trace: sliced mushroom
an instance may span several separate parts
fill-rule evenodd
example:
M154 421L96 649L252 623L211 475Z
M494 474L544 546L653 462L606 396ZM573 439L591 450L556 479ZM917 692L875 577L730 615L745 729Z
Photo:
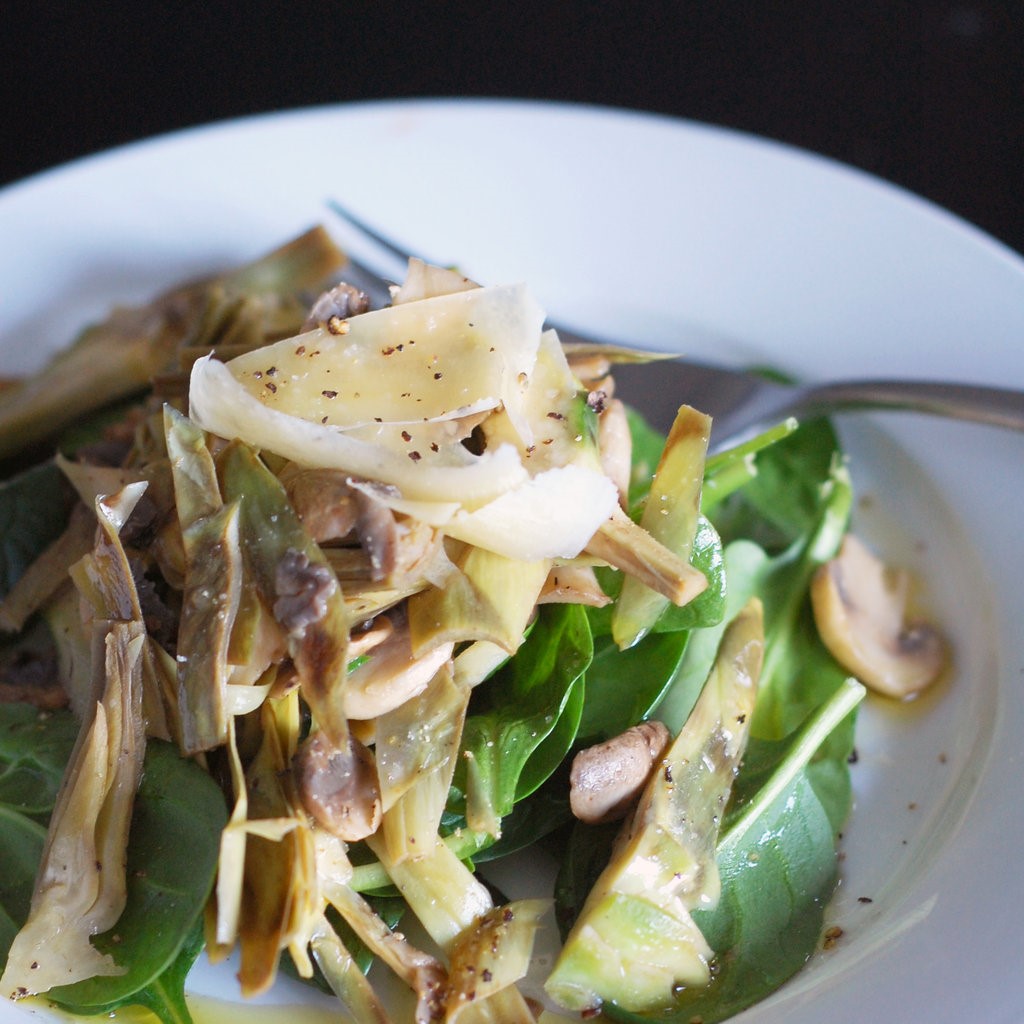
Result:
M612 601L601 587L592 566L569 564L553 566L537 599L537 604L571 603L594 607L604 607Z
M627 417L625 405L617 398L603 401L603 408L598 421L598 432L601 466L607 476L615 483L619 496L619 505L625 509L628 504L628 493L631 474L632 438Z
M400 540L394 512L383 502L365 490L353 490L357 513L356 529L362 546L369 558L371 579L376 582L390 578L395 568Z
M577 349L569 345L564 345L568 364L575 377L592 390L594 383L608 377L611 369L611 360L605 355L590 348Z
M319 543L338 540L347 536L355 527L358 514L356 503L348 481L348 474L340 471L327 469L305 469L287 474L285 478L288 495L293 507L314 539Z
M583 822L594 824L614 821L625 817L638 798L653 768L668 746L671 736L666 726L659 721L651 720L639 724L604 742L580 751L574 759L570 774L570 806L575 817Z
M443 664L453 655L453 643L444 643L419 657L413 657L409 627L405 616L396 611L391 614L392 632L375 647L366 661L348 673L344 690L344 705L346 716L351 719L369 720L393 710L423 691Z
M303 332L313 330L318 327L326 327L330 329L330 324L345 321L350 317L367 312L371 304L368 295L352 285L342 282L330 290L321 294L314 303L302 328Z
M393 634L394 630L393 624L388 617L380 615L360 629L355 629L350 633L348 653L351 660L364 656Z
M354 842L374 833L380 825L382 810L375 762L371 750L351 736L346 750L334 747L322 732L313 732L299 747L293 760L293 769L303 807L327 831L348 842Z
M875 691L895 698L906 698L916 695L935 681L948 662L947 645L938 630L926 622L906 620L911 579L908 572L890 570L871 553L861 541L851 535L845 538L838 556L819 569L812 582L811 596L815 622L823 642L842 667Z

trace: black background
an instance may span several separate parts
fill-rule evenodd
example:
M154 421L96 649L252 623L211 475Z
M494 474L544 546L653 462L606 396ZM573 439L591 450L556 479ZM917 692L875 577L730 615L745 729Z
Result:
M488 4L396 3L159 4L7 0L0 15L0 67L3 79L0 185L88 153L158 133L246 114L327 103L395 97L468 95L551 99L645 109L741 129L829 155L912 190L971 221L1020 252L1024 249L1024 2L824 2L812 5L725 2Z

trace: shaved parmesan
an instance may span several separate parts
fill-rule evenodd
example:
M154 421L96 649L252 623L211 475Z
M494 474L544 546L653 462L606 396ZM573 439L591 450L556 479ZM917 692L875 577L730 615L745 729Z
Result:
M269 408L240 384L226 364L207 357L195 362L190 380L190 415L203 429L228 439L237 438L305 466L341 469L361 477L397 486L405 498L428 501L451 501L453 497L470 504L493 498L523 481L528 476L514 447L506 444L476 457L459 444L447 445L429 465L422 465L407 454L374 442L348 436L337 429Z
M611 480L600 473L581 466L570 465L545 471L474 511L459 511L442 528L449 536L508 557L531 561L549 558L573 557L580 552L617 505L617 490Z
M381 422L408 425L450 419L503 405L512 410L535 363L544 313L522 285L473 289L402 304L362 314L328 328L320 328L237 357L228 364L233 375L246 390L269 409L344 429Z

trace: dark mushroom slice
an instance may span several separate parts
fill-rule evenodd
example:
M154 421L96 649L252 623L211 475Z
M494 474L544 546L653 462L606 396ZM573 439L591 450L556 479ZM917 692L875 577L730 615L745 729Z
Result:
M639 724L608 740L580 751L573 760L570 776L570 806L575 817L586 823L597 824L621 819L633 808L654 766L662 756L671 738L668 728L659 721L651 720Z
M310 735L299 747L293 760L293 770L303 807L326 830L347 842L354 842L374 833L380 825L382 810L375 762L370 749L350 735L345 749L334 747L323 733L318 731Z
M369 296L363 291L348 283L342 282L333 288L321 294L314 303L302 327L303 332L310 331L320 327L331 329L331 324L347 321L350 317L367 312L371 306Z
M293 471L282 477L290 502L314 540L318 543L343 540L354 529L359 514L353 492L348 481L348 475L342 471L318 468Z

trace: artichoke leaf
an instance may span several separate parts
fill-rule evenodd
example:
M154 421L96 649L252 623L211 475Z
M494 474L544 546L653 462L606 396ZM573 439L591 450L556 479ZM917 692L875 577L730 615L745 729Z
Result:
M391 857L380 833L368 838L367 843L426 931L442 950L449 950L458 936L492 908L493 904L488 890L448 845L436 838L424 856L399 862Z
M391 1024L391 1019L375 991L338 934L334 931L325 915L321 915L312 933L310 945L317 964L331 989L359 1024Z
M141 660L145 636L140 622L112 622L103 642L103 691L90 720L84 724L67 767L51 820L27 920L13 942L0 987L9 998L18 998L99 975L116 974L122 972L109 955L98 952L89 938L114 926L124 908L126 897L124 866L133 804L145 751L145 734L141 711Z
M279 700L268 700L260 707L262 739L257 753L242 776L236 748L232 751L232 773L237 786L235 807L223 835L218 890L217 942L224 948L237 938L240 952L239 981L244 996L263 993L274 981L281 950L291 949L301 971L306 964L304 952L322 909L316 878L316 851L311 828L290 785L287 768L298 740L298 697L294 692Z
M221 453L218 465L224 499L240 504L239 533L245 568L264 604L271 609L287 638L288 650L298 674L302 694L321 728L337 748L347 747L348 726L344 708L344 691L348 662L349 621L340 584L322 550L310 536L288 500L285 488L248 445L233 441Z
M91 608L94 618L98 620L143 621L139 599L128 558L118 535L148 486L146 482L137 482L128 485L113 495L97 497L95 503L96 516L99 526L94 549L72 566L70 572L73 580Z
M487 1000L525 976L529 967L534 937L542 916L549 904L548 900L528 899L515 901L492 909L483 915L455 941L450 955L449 986L445 1020L452 1023L468 1021L476 1017L470 1010L479 1001Z
M220 286L229 293L243 292L264 296L264 307L270 315L264 329L273 326L281 300L272 298L272 294L291 293L317 286L343 262L344 257L322 228L314 228L283 246L227 274L180 286L139 307L116 307L105 320L83 330L72 346L61 351L36 373L0 390L0 458L59 431L85 414L142 390L154 377L175 367L179 350L193 339L200 325L211 288ZM297 307L291 324L297 330L302 316Z
M547 577L551 562L545 559L524 561L469 545L454 561L458 571L448 579L444 588L430 588L410 597L408 601L409 623L414 653L418 656L443 644L473 640L493 643L509 654L514 653L522 642L525 630L533 614L538 595Z
M177 701L182 727L181 742L184 753L192 754L222 746L227 738L227 686L230 673L228 647L240 600L241 582L241 556L238 531L238 504L232 503L192 524L183 534L187 556L187 570L178 635L177 674L178 682Z
M417 999L414 1017L415 1024L430 1024L439 1017L447 984L447 972L437 957L414 946L405 935L390 928L366 901L347 884L346 873L351 876L351 867L340 847L340 841L328 836L338 848L325 853L325 844L318 843L318 868L321 887L325 897L339 913L358 938L412 990ZM325 834L320 834L318 840L325 838Z
M686 405L679 409L667 439L640 518L640 526L677 556L688 562L692 554L697 528L705 463L711 428L711 418ZM649 587L636 576L627 575L612 615L612 636L620 649L631 647L647 634L670 602L667 597Z
M609 863L593 887L566 941L545 987L554 1000L567 1009L592 1012L608 1001L632 1012L669 1005L679 986L702 987L708 984L713 953L693 919L692 910L714 907L721 888L714 856L719 830L737 768L746 746L763 656L763 614L759 600L753 598L727 627L709 677L687 721L652 774L636 810L616 840Z
M470 691L454 683L450 661L435 676L426 690L401 708L377 720L375 747L384 813L382 823L384 838L393 862L399 862L408 857L418 857L424 848L429 851L435 841L454 773Z

